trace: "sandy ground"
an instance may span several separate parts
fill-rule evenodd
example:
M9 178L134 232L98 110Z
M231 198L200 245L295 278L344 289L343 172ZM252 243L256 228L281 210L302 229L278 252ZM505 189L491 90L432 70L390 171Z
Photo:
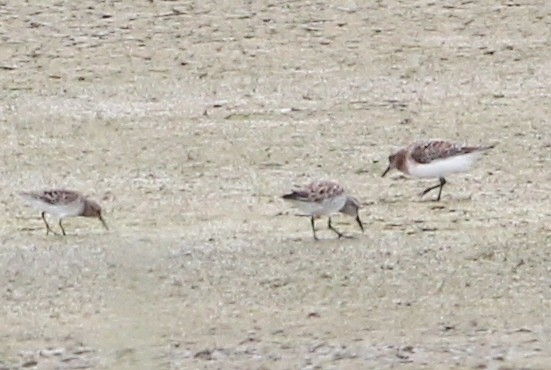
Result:
M378 2L330 1L33 1L5 0L0 2L1 159L0 332L0 369L445 369L549 369L551 365L551 104L551 4L547 1L382 1ZM470 173L450 177L440 204L416 195L431 183L407 179L395 172L390 178L379 178L391 150L416 138L441 137L471 144L498 144ZM313 242L308 221L278 197L294 186L319 178L337 179L363 201L364 235L348 217L334 219L353 239L336 240L329 231L319 231L324 240ZM17 191L61 186L82 191L102 203L111 231L105 232L97 220L67 219L68 237L47 236L38 211L23 204Z

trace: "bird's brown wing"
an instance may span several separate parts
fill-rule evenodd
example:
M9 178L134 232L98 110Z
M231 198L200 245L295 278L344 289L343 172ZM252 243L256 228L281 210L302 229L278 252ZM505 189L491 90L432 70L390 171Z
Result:
M309 200L315 202L320 202L326 199L338 196L344 193L344 189L337 183L332 181L320 181L312 183L308 186Z
M301 201L306 202L322 202L323 200L331 198L340 195L344 193L344 189L337 183L332 181L319 181L311 183L303 188L296 190L289 194L283 196L284 199L289 199Z
M437 140L418 143L413 146L411 150L411 156L416 162L425 164L436 160L443 159L459 155L471 153L477 151L489 149L493 147L471 147L460 145L445 141Z
M47 190L36 194L38 198L46 203L59 205L62 204L68 204L73 202L77 200L80 196L79 194L73 191L67 190Z

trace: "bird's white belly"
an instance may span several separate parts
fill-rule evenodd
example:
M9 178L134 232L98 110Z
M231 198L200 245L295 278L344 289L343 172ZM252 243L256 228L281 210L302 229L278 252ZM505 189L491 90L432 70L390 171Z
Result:
M438 160L425 164L413 163L409 162L409 174L414 177L423 178L428 178L443 177L455 173L467 171L479 156L480 152L465 154Z
M346 202L347 197L345 193L340 195L332 198L326 199L321 202L297 202L297 206L299 210L306 214L313 216L317 216L326 215L339 212L343 207Z
M84 206L83 202L77 201L72 202L68 204L61 205L57 205L51 204L37 200L32 199L31 202L34 206L42 211L52 215L60 219L79 215L82 211Z

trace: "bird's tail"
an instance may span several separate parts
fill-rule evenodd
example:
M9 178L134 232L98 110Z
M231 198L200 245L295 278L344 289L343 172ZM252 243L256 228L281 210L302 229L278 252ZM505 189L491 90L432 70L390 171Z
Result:
M294 200L299 201L308 198L308 196L306 193L299 191L294 191L290 193L283 195L282 198L286 200Z
M285 194L283 195L282 198L288 200L296 200L297 198L297 193L295 192L291 192L293 193Z
M32 192L19 192L18 195L24 199L27 200L32 200L36 198L36 194Z
M460 153L465 154L483 152L492 149L495 147L495 144L491 144L493 145L483 146L479 146L463 147L460 152Z
M479 150L484 151L489 150L495 148L496 144L494 144L490 145L481 147L479 147Z

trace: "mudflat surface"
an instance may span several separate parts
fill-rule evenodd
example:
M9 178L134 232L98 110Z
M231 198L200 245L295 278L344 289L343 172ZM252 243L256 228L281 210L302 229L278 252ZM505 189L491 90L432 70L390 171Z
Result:
M0 1L0 86L1 184L0 216L0 369L363 369L548 369L551 362L551 123L551 4L546 1L386 1L382 2L322 1L19 1ZM434 137L474 144L497 144L469 173L451 176L439 204L416 195L432 182L407 179L397 173L380 179L390 151L415 139ZM278 197L294 186L319 178L336 179L361 200L366 233L362 235L349 217L335 217L336 226L354 238L338 240L319 222L321 241L313 242L308 221ZM106 232L97 220L74 218L64 222L68 237L47 236L38 211L23 204L16 192L60 186L81 191L101 203L111 230Z

